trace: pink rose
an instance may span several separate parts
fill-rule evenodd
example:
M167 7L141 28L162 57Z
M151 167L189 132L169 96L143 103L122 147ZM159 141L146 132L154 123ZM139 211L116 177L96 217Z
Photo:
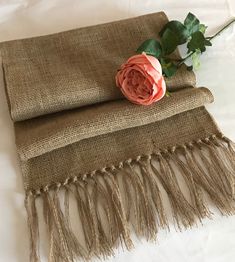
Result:
M142 105L149 105L161 99L165 95L166 89L166 85L164 79L162 75L162 69L159 61L155 57L147 55L144 53L132 56L121 67L116 76L116 84L121 90L124 96L129 100L134 103Z

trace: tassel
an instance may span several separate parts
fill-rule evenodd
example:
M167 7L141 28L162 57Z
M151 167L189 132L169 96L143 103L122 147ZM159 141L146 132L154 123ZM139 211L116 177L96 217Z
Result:
M121 170L120 173L121 180L123 188L124 200L125 204L126 204L125 208L126 212L126 217L128 222L131 223L131 211L134 205L134 217L137 217L137 213L135 203L135 201L133 201L133 190L135 190L133 186L130 181L131 181L129 177L126 173Z
M211 217L211 213L206 206L205 201L203 198L203 192L202 188L196 181L194 175L195 170L194 170L192 165L191 169L181 160L179 156L173 153L174 154L169 154L169 157L171 157L172 161L177 165L181 172L180 173L183 177L188 187L190 194L191 200L194 210L195 210L200 221L205 217ZM185 149L184 154L186 154L186 147L182 149Z
M222 214L230 214L233 209L230 197L227 196L226 192L221 190L221 186L218 179L218 175L216 171L210 173L211 169L207 167L208 163L203 161L206 157L202 156L202 151L198 148L194 146L190 146L189 150L185 150L184 152L184 156L187 164L193 172L196 183L200 185L203 189L210 197L214 204L215 204ZM201 162L199 162L200 156L201 158Z
M212 148L208 147L208 152L210 156L211 157L206 157L208 156L204 153L202 153L202 150L206 150L205 143L203 149L199 147L201 147L202 142L201 140L199 144L198 142L199 149L198 154L208 174L213 178L216 183L219 190L223 192L224 195L229 195L227 196L231 197L231 193L225 180L226 180L226 177L223 176L224 174L223 170L221 170L220 165L215 161L217 161L217 157L213 154L215 153L211 153L211 149Z
M65 209L65 213L64 218L67 225L68 231L69 233L70 231L71 241L70 243L77 257L80 257L85 259L87 257L87 253L80 243L79 242L75 235L72 233L72 229L70 219L70 213L69 209L70 198L69 200L70 195L74 195L74 194L71 188L67 185L63 188L65 189L64 203Z
M96 170L86 175L67 179L63 184L59 184L28 193L25 200L25 205L27 213L30 237L30 262L40 262L39 247L39 229L36 202L36 197L42 196L44 218L47 228L50 246L48 257L48 262L74 262L78 259L88 260L93 257L106 258L114 254L114 249L120 244L128 250L134 246L130 236L132 228L139 238L144 237L148 240L155 240L160 227L169 229L169 222L166 216L161 194L160 186L166 191L170 203L175 224L179 229L191 227L205 217L211 218L212 214L207 205L204 193L210 197L212 202L220 211L224 215L234 214L235 182L235 152L233 143L228 139L220 135L214 136L160 151L148 156L139 156L135 159L130 159L121 163L117 167L105 168L101 170ZM74 234L70 219L70 200L72 196L76 201L78 214L81 221L85 243L84 248L80 243L78 237ZM179 183L179 178L182 178L189 192L189 198L185 196ZM62 205L60 196L64 196L64 207Z
M44 200L47 211L47 223L49 227L51 247L49 257L49 261L65 261L67 262L74 261L74 255L69 244L70 240L70 235L69 237L68 232L65 225L65 220L62 214L59 203L57 191L53 191L51 195L49 194L45 194Z
M80 257L84 258L86 255L84 250L73 233L69 223L68 218L66 214L64 215L61 209L60 205L60 201L58 195L59 188L51 192L43 192L44 211L44 215L50 238L49 261L67 261L65 262L75 261L75 257ZM68 206L66 211L68 213Z
M100 214L98 204L99 206L99 199L101 203L102 203L104 195L100 198L99 195L99 191L97 183L95 181L94 188L92 195L92 199L94 204L95 211L95 215L97 219L98 229L99 234L100 250L104 258L106 258L114 254L113 251L113 250L107 235L106 235L104 226L102 222L101 216ZM105 214L107 219L106 221L110 222L110 210L107 204L105 203L104 202L103 211Z
M224 153L222 142L220 147L219 148L215 145L214 141L210 141L209 139L204 141L207 146L208 150L210 153L210 158L213 166L216 168L217 172L221 174L222 179L224 187L227 193L231 198L232 199L234 199L234 178L235 178L234 174L231 169L227 161L228 159L228 155Z
M87 245L87 248L89 252L89 257L95 255L99 256L100 247L99 243L98 228L97 222L95 218L94 209L93 205L91 201L90 193L88 189L87 182L85 181L78 181L76 184L76 197L78 206L78 210L83 227L84 237L85 235L85 241Z
M25 207L27 212L28 220L28 224L30 236L30 261L33 262L40 262L39 249L39 234L38 219L36 207L35 202L36 198L35 194L34 196L30 190L25 199Z
M173 217L179 229L181 230L181 223L185 228L190 227L196 222L195 217L195 211L194 209L188 202L181 191L181 190L177 181L175 173L170 164L168 158L164 157L160 153L157 155L157 159L160 165L160 171L158 171L151 161L151 166L154 172L159 179L168 195L171 204L173 215Z
M153 214L152 202L149 196L148 189L149 188L145 188L143 181L141 180L139 175L135 170L133 166L133 164L127 162L126 165L125 169L126 175L130 177L131 181L135 186L136 202L136 211L138 219L137 224L137 230L136 232L137 236L143 236L148 240L155 240L156 238L157 229L156 224L156 217L154 213Z
M155 212L159 215L155 218L159 221L158 222L159 227L169 229L168 222L164 209L162 201L162 199L159 187L157 181L154 177L154 174L151 172L150 167L150 158L149 158L145 161L137 161L137 163L141 172L143 181L144 181L144 187L147 192L148 198L148 202L153 202L155 208Z
M107 189L111 198L110 200L112 203L113 210L115 210L116 216L115 215L116 225L119 231L119 236L120 241L124 243L128 251L129 250L133 247L133 246L132 242L130 238L130 231L128 223L125 214L124 208L121 197L118 185L113 177L113 175L106 171L105 170L103 178Z
M62 248L63 248L63 244L64 242L59 241L59 236L57 236L56 223L54 219L51 197L50 195L49 197L49 193L44 193L42 194L43 200L43 204L44 216L48 231L49 237L49 243L50 245L48 259L49 262L55 262L57 258L57 261L62 261L62 260L64 256ZM69 261L68 259L70 258L66 257L65 256L65 261Z
M113 209L112 203L111 203L109 194L108 194L107 190L101 181L103 179L98 176L94 176L96 192L97 192L97 198L94 194L94 197L96 197L96 205L98 205L98 201L100 201L100 206L102 206L104 210L106 217L107 224L109 225L108 230L108 234L107 238L108 244L109 242L111 246L114 246L119 235L118 236L118 231L116 227L115 215ZM110 252L113 253L113 251Z

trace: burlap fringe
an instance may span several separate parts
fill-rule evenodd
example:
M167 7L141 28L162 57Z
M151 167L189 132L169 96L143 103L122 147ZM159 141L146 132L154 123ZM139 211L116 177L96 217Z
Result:
M37 212L35 201L40 194L44 207L44 217L48 232L50 246L48 260L52 262L64 261L69 262L80 258L86 260L94 256L101 258L105 258L113 254L116 247L120 244L130 250L133 246L130 234L133 230L138 237L144 237L148 240L155 240L158 230L162 228L169 229L169 223L162 200L160 187L164 189L168 196L175 225L180 229L191 227L205 217L211 217L211 213L205 199L206 194L223 215L234 214L235 151L233 143L227 138L221 135L213 135L208 138L154 153L149 156L140 156L136 159L130 159L122 163L117 167L110 167L95 171L86 175L69 178L62 184L52 185L35 192L28 192L25 203L28 216L28 221L30 233L31 262L40 262L39 251L39 230ZM76 198L77 209L83 228L83 233L86 245L81 244L71 228L69 210L70 197ZM180 186L179 179L183 179L191 196L186 197ZM64 193L64 204L58 196L58 193Z

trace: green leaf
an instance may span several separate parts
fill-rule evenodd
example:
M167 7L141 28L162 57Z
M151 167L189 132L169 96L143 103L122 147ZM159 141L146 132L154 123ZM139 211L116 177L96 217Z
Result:
M202 32L198 31L194 33L193 33L191 38L188 44L187 43L188 53L193 52L197 49L198 49L202 52L204 52L206 49L205 45L206 46L210 46L211 44L211 42L205 38Z
M205 45L208 46L212 46L212 44L207 38L205 41Z
M149 39L145 41L144 41L137 50L137 53L140 53L145 52L146 54L154 56L158 58L160 57L162 52L162 48L160 42L156 41L158 40L153 39Z
M189 33L185 25L184 26L181 22L173 20L173 21L168 22L163 28L160 32L159 35L162 37L167 29L171 30L176 36L177 38L178 45L186 43L188 39L189 35Z
M200 67L200 63L199 59L201 54L201 52L198 48L193 54L191 57L192 58L193 68L194 70L198 70Z
M170 77L174 75L175 74L177 70L177 66L169 59L165 58L161 58L161 60L160 60L163 72L166 77Z
M190 13L189 12L184 22L184 24L186 27L190 35L198 31L199 31L199 27L200 23L198 19L194 14Z
M167 90L166 89L165 96L167 97L171 97L171 93Z
M164 32L161 39L163 51L164 54L167 55L171 53L176 49L178 44L178 40L177 36L174 32L167 28Z
M207 28L208 27L203 24L199 24L199 31L203 33L204 35L205 33L205 32Z

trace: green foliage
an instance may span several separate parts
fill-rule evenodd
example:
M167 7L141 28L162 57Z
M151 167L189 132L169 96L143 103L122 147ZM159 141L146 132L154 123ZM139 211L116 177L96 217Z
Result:
M162 67L163 73L166 77L170 77L174 75L177 70L177 68L176 64L169 59L165 58L161 58L160 62Z
M165 95L167 97L171 97L171 94L167 89Z
M161 44L156 40L154 39L149 39L145 41L144 41L137 50L137 53L141 53L144 52L149 55L156 56L154 57L159 58L161 56L162 50Z
M188 13L188 14L184 21L184 25L185 25L188 31L189 35L191 35L196 32L199 31L199 27L200 23L196 16L191 13Z
M159 59L160 63L161 63L163 72L166 77L170 77L174 75L179 67L190 57L192 58L192 65L188 65L187 68L189 70L198 69L200 65L199 56L200 58L201 53L205 52L207 46L211 46L210 37L205 37L206 27L205 25L200 23L199 19L192 13L188 13L183 24L179 21L174 20L167 23L162 29L159 34L160 38L160 42L154 39L149 39L143 42L137 50L138 54L144 52L149 55L151 55ZM179 45L181 45L186 43L188 56L177 61L173 60L169 55L173 53Z
M199 57L200 59L201 51L198 49L196 49L194 53L193 53L191 57L192 57L192 63L193 63L192 67L194 70L198 70L200 66L200 62Z
M202 52L204 52L206 50L206 46L210 46L212 45L210 41L205 38L204 35L201 31L197 31L193 33L190 40L187 45L188 51L189 52L187 53L196 51L198 49Z
M177 48L178 44L177 36L170 28L169 30L167 27L162 36L161 41L163 48L163 52L166 56L167 55L173 52Z
M205 33L205 32L207 28L208 27L203 24L200 24L199 27L199 31L203 33L204 35Z
M175 45L177 42L177 45L184 44L187 40L189 36L188 30L187 29L185 25L178 21L173 20L173 21L168 22L163 28L160 32L159 34L162 38L166 30L170 30L175 36Z

